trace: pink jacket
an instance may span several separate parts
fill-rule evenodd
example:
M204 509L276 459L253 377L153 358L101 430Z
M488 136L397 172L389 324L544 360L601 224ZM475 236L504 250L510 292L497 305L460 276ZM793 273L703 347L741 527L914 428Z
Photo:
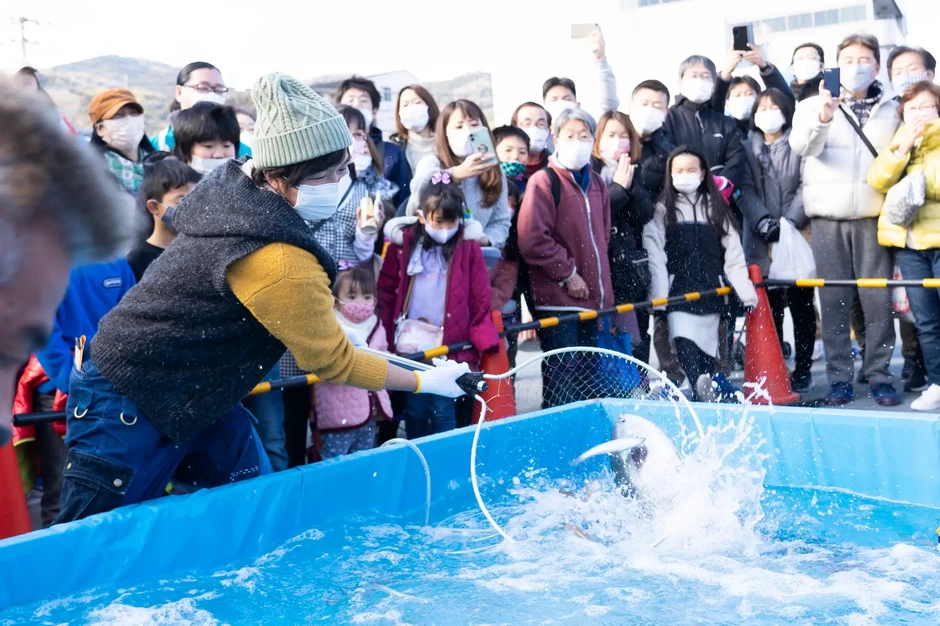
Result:
M318 429L322 431L332 431L349 429L359 427L367 423L373 415L372 407L376 406L378 419L390 419L393 415L388 392L384 390L373 392L348 386L322 382L315 385L315 405ZM386 332L380 319L373 330L367 345L374 350L388 352L388 342Z
M488 273L481 249L476 241L460 240L448 265L449 280L442 342L447 345L470 341L475 348L448 355L449 359L469 363L473 368L479 365L480 353L496 348L499 343L499 337L491 318L491 292ZM377 290L380 317L388 335L388 344L393 344L395 324L403 309L409 282L407 267L413 248L415 227L406 227L401 232L401 242L393 240L388 248L378 281Z
M539 171L529 179L518 218L518 237L521 254L528 266L534 307L539 308L560 309L575 308L596 310L614 305L608 253L608 246L611 230L610 202L607 188L598 174L590 172L591 181L587 194L583 193L569 171L557 165L551 159L549 166L557 173L560 180L560 197L557 207L552 196L550 177L545 170ZM577 300L569 296L564 283L576 271L586 283L590 293L586 300Z

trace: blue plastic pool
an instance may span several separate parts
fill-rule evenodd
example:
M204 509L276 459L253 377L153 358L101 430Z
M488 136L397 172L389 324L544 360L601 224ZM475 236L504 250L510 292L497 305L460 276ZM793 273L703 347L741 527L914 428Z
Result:
M481 438L481 489L496 518L519 541L501 542L479 512L469 482L470 431L441 435L420 442L432 477L431 526L424 527L425 474L415 454L406 448L384 449L223 488L123 509L81 522L0 543L0 624L135 624L354 623L377 624L821 624L940 624L940 557L936 549L940 509L938 416L798 409L756 409L743 421L740 408L696 407L703 423L714 428L691 456L681 495L668 511L653 513L614 494L602 458L573 470L569 461L609 436L611 420L624 411L643 415L671 430L676 422L670 405L603 400L530 415L488 426Z

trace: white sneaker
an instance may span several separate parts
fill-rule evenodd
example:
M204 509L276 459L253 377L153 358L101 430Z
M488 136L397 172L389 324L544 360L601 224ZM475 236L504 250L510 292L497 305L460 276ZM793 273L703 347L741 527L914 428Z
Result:
M922 393L922 395L911 403L911 409L916 411L933 412L940 411L940 385L932 384Z
M714 402L715 398L715 391L713 385L713 381L711 376L707 374L701 374L696 383L696 390L699 402Z
M821 339L816 339L814 344L814 348L811 360L816 361L824 358L824 347L823 343Z

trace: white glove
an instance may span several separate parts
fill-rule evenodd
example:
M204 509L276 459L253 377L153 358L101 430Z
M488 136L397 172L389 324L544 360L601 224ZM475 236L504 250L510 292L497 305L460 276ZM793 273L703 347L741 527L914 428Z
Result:
M461 363L444 359L437 358L432 361L435 367L429 370L416 372L419 383L417 393L426 394L433 394L450 398L457 398L466 394L455 382L461 376L470 372L469 364Z

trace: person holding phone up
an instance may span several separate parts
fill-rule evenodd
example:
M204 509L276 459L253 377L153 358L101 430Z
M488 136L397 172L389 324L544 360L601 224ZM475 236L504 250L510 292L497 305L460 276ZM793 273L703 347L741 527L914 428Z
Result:
M878 222L885 196L868 185L867 174L878 152L888 147L899 125L897 101L891 98L876 78L880 69L880 45L872 35L850 35L839 45L837 55L842 93L835 93L826 88L825 77L819 84L819 94L801 101L796 107L789 142L794 152L804 160L803 193L805 215L811 219L812 243L818 277L826 279L891 278L893 271L892 253L878 244ZM866 338L862 373L867 375L876 403L892 407L900 402L889 367L896 339L893 321L890 289L858 289L858 294L866 323ZM825 401L831 405L842 405L852 401L854 365L851 349L849 314L854 295L852 288L828 288L819 290L823 336L830 389Z
M408 201L406 213L410 217L417 214L421 192L433 177L443 171L460 187L465 199L465 216L477 221L483 226L483 236L476 240L481 246L503 248L508 237L511 220L506 179L493 149L493 141L482 109L472 101L462 99L450 103L440 112L435 133L435 153L422 159L418 164L411 186L414 195ZM487 145L487 150L482 152L478 148Z

